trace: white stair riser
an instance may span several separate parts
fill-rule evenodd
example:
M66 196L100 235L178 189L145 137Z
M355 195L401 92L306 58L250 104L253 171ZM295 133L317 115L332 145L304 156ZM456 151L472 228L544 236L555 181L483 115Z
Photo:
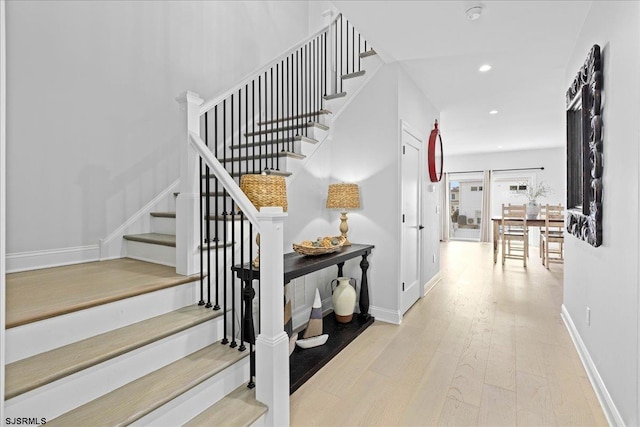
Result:
M163 234L176 235L176 225L175 218L163 217L159 217L151 216L151 232L156 233Z
M177 426L182 425L216 402L220 400L243 383L247 384L249 377L249 358L246 357L223 371L207 380L135 422L130 426Z
M379 56L377 54L375 55L368 56L366 57L361 59L361 69L367 70L367 72L368 72L382 65L383 63Z
M24 417L26 413L30 417L43 417L50 420L74 408L90 401L168 364L184 357L222 338L222 318L217 318L102 363L16 397L5 402L6 417Z
M343 91L347 92L347 97L351 94L352 94L363 84L366 73L365 75L357 77L346 79L343 80Z
M173 311L185 306L197 303L199 299L199 282L192 282L122 300L36 322L6 330L6 362L10 363L24 358L78 341L156 316Z
M339 112L342 107L345 103L348 97L348 93L347 96L332 99L328 100L324 100L325 106L328 109L335 112Z
M169 246L153 244L128 240L125 240L126 244L126 257L168 266L175 267L176 263L176 248Z

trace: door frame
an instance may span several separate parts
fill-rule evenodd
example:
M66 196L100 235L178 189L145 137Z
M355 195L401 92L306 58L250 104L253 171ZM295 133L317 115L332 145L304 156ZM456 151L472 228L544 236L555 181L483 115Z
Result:
M6 45L6 4L5 0L0 0L0 116L0 298L5 307L1 310L0 322L0 420L4 420L5 382L5 359L6 291L5 275L6 271L5 259L6 253L6 137Z
M425 159L424 167L426 167L425 143L426 139L424 135L406 121L401 119L400 122L398 148L399 146L398 167L398 198L399 202L398 207L398 231L400 246L398 253L398 312L401 320L404 315L403 309L402 270L404 255L404 243L402 218L404 202L403 187L403 173L402 166L403 160L404 132L408 133L419 141L419 159ZM423 258L423 236L419 231L417 244L418 248L417 260L418 276L419 299L424 297L422 278L424 267ZM420 224L424 223L424 190L425 168L419 165L418 172L418 191L420 195L418 202L418 216Z

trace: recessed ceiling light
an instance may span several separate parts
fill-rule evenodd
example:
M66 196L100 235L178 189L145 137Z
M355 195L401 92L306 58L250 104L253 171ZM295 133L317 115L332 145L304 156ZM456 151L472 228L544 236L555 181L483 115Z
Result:
M496 147L499 149L502 149L503 147L504 146L500 145Z
M492 69L492 66L488 64L484 64L477 70L480 72L486 72Z
M496 110L491 110L489 113L489 114L494 115L498 114L498 111Z

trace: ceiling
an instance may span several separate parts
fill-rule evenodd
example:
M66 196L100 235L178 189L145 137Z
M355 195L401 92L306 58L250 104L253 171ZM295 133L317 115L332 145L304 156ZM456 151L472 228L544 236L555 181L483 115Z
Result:
M433 105L441 112L440 127L447 154L457 154L520 150L564 145L565 92L567 88L566 68L592 1L482 1L483 11L479 19L472 21L464 15L467 8L480 2L458 1L390 1L334 0L335 4L373 46L386 63L397 62L406 70ZM490 64L493 69L484 73L477 71L482 64ZM492 110L498 110L497 114L488 114Z

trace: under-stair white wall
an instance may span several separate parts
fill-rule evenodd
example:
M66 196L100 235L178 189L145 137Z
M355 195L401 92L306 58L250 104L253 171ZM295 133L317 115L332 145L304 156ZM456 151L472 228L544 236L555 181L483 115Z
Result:
M360 185L362 209L348 213L349 239L355 243L370 243L376 246L371 256L368 274L370 286L371 313L379 320L397 323L401 320L398 297L399 278L400 170L400 119L404 120L419 129L427 139L437 112L406 74L397 64L383 66L331 125L331 135L306 164L306 170L292 180L288 188L289 214L285 236L286 244L338 234L340 212L325 209L328 184L340 182L354 182ZM438 232L435 205L439 199L436 192L430 194L425 181L424 237L423 281L427 282L439 272ZM294 312L308 313L317 286L320 290L326 308L330 308L328 284L338 271L329 268L325 273L295 281L293 294ZM359 259L345 263L344 274L360 280ZM436 263L431 255L436 252Z
M595 248L572 236L565 238L565 272L563 313L598 394L610 423L614 425L637 426L640 422L640 399L638 385L640 381L639 320L640 303L639 280L639 191L639 146L640 86L637 76L640 68L640 2L593 2L566 68L565 82L568 89L594 43L601 47L603 71L603 223L602 246ZM587 320L587 307L591 309L590 323Z
M55 252L56 259L70 262L96 258L98 240L107 236L178 178L178 144L183 131L176 96L188 88L208 98L225 90L308 35L308 5L304 2L211 2L191 1L169 2L48 2L15 1L7 3L7 167L7 230L8 262L15 255L24 258ZM32 267L48 263L40 257Z

